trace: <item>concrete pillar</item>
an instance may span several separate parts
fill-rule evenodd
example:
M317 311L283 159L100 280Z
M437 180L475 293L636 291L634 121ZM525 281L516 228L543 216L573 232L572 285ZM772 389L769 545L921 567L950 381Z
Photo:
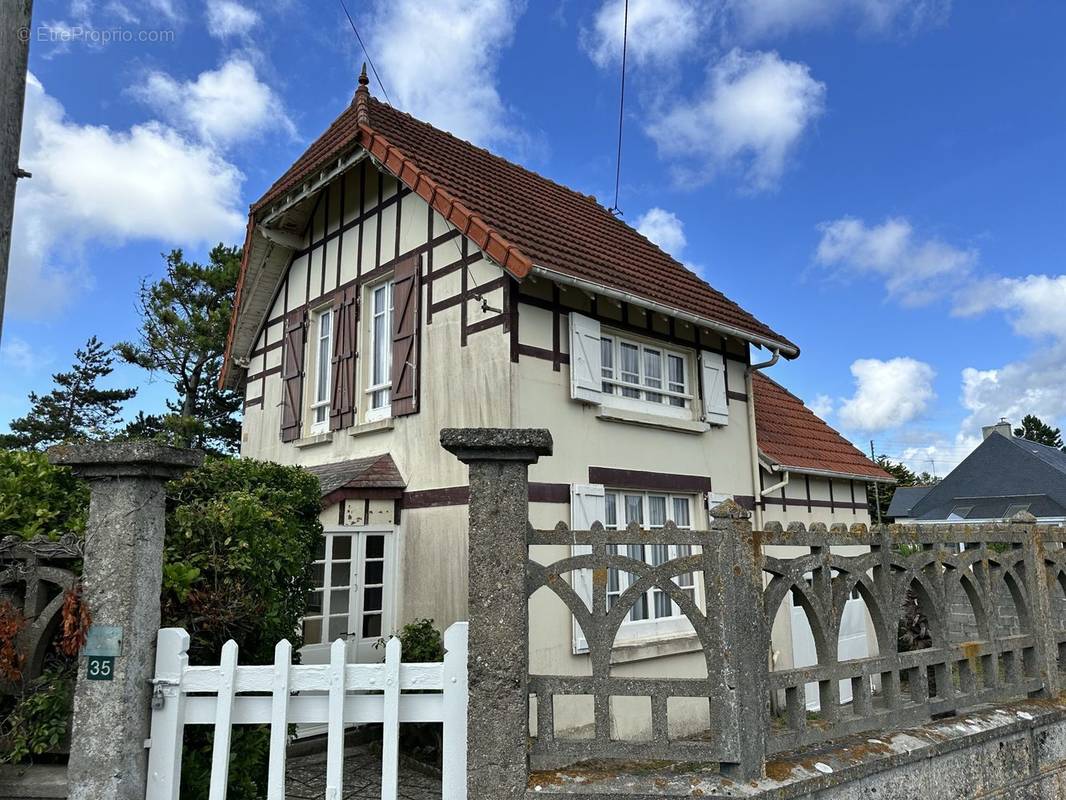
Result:
M160 622L160 600L165 519L165 482L202 463L203 453L142 442L60 445L49 450L49 459L56 465L71 467L74 473L90 482L91 496L85 543L83 600L88 604L94 626L116 626L121 629L121 652L114 660L112 680L88 680L85 660L80 665L76 686L68 779L70 800L144 800L148 759L145 744L150 728L150 708L156 637Z
M718 572L713 580L721 589L715 608L708 600L708 614L721 613L723 643L723 673L730 707L719 712L732 717L721 721L731 733L735 732L734 761L721 763L722 774L743 781L764 776L767 739L770 723L770 702L768 657L770 637L764 606L761 546L752 530L749 513L730 500L710 511L713 518L711 530L722 537L715 560Z
M1059 679L1057 624L1051 604L1051 588L1046 564L1045 541L1047 526L1037 526L1035 517L1027 512L1021 512L1010 519L1011 529L1025 532L1025 571L1033 577L1026 581L1029 594L1029 624L1034 640L1033 657L1035 664L1026 666L1037 671L1043 683L1043 690L1034 694L1040 697L1056 697L1060 692ZM1019 620L1024 632L1025 620Z
M526 584L528 513L528 466L552 452L552 437L546 429L446 429L441 432L441 445L469 467L468 600L469 639L468 782L468 800L501 800L525 797L527 788L529 703L528 694L528 604Z

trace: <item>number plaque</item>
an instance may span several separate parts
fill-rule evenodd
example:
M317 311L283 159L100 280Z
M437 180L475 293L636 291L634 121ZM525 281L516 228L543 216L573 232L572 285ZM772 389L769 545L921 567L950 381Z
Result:
M87 657L87 676L88 680L113 681L114 669L115 656L97 656L91 655Z

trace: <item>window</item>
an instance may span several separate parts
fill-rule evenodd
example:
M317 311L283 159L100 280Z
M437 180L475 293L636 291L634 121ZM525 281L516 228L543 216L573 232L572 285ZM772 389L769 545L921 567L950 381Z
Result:
M680 528L691 528L691 497L685 496L610 490L605 493L605 528L612 530L623 529L632 522L651 529L663 527L668 520ZM653 586L632 606L625 624L654 622L658 620L677 619L685 620L681 610L668 594ZM692 554L692 545L631 544L614 546L619 554L654 565ZM609 609L631 584L633 575L621 570L611 569L608 576L607 602ZM695 602L696 592L694 573L685 573L673 579Z
M965 519L968 515L972 513L974 506L972 505L958 505L953 507L949 515L949 519L953 517L958 518Z
M328 430L330 411L332 336L332 309L326 309L317 314L314 321L314 337L312 343L314 350L314 388L311 407L311 433L318 433Z
M684 418L691 417L691 398L688 360L685 355L656 345L642 343L613 335L601 337L601 367L604 402L613 405L631 405L635 408L656 406L655 413L664 413Z
M391 412L391 338L393 311L393 284L390 282L374 287L371 291L370 347L371 353L367 393L371 397L367 416L368 420L381 419L389 416Z
M1028 512L1030 508L1031 504L1025 503L1027 504L1012 504L1008 505L1004 514L1004 519L1009 519L1021 512Z

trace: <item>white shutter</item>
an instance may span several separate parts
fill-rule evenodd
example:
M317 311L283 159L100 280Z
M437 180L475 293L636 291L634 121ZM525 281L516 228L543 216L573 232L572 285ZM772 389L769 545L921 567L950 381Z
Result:
M596 520L603 523L605 516L605 497L604 486L589 484L573 484L571 488L571 529L576 530L588 530ZM572 587L591 611L592 608L592 570L579 570L571 573ZM572 624L573 634L573 650L574 654L588 652L588 646L583 632L574 620ZM575 556L592 553L592 547L588 545L573 545L570 553Z
M724 358L721 354L701 350L700 358L703 398L703 417L705 421L714 425L728 425L728 408L725 384L725 372L726 366Z
M570 360L571 394L572 399L597 404L601 403L602 379L601 356L601 335L599 322L571 311L569 317L570 339Z

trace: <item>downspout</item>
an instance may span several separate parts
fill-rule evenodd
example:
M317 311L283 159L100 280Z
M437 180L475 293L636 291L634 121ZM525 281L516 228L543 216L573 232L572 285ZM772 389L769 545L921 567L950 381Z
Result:
M756 428L754 382L753 378L754 372L775 365L780 357L780 351L775 348L770 359L764 362L749 365L745 372L745 382L748 399L747 406L751 463L751 472L753 484L754 510L753 526L754 530L762 530L763 523L760 502L762 494L760 488L759 455ZM788 476L786 472L783 485L788 483Z

